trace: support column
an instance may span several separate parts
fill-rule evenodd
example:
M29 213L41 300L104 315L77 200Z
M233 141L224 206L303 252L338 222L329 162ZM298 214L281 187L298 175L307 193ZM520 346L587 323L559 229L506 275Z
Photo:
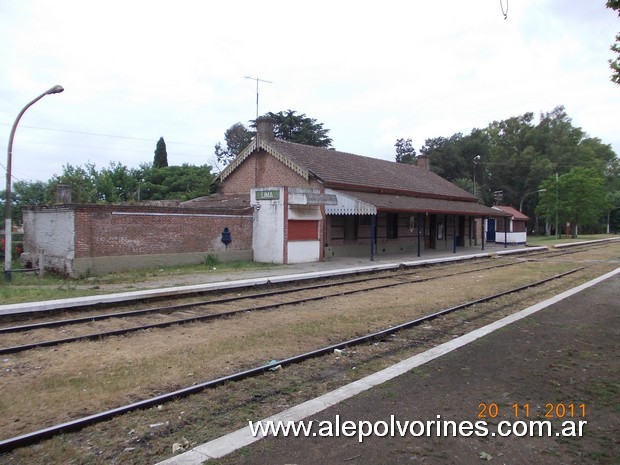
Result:
M377 215L375 214L376 215L371 215L371 240L370 257L370 261L374 261L375 250L376 244L376 233Z
M419 213L418 212L417 219L417 257L421 257L421 238L422 220L423 216Z
M456 243L457 233L456 235L457 227L457 216L455 215L453 215L453 253L456 253Z

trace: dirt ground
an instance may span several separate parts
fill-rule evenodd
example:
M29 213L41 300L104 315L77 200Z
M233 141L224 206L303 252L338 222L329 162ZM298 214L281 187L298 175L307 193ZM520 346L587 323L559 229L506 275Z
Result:
M0 457L0 463L31 464L66 463L110 464L115 463L150 464L171 456L175 442L191 448L247 425L247 419L259 420L390 365L438 343L525 307L617 267L618 249L559 257L549 261L527 261L517 274L494 270L459 274L438 283L427 282L318 302L312 309L298 303L292 312L257 312L221 321L215 325L191 325L53 349L53 365L33 361L31 375L18 370L20 395L25 386L39 386L51 366L57 371L53 380L73 390L66 396L74 409L84 409L94 399L97 388L119 388L112 400L124 392L133 401L173 382L175 388L244 368L250 362L278 360L291 353L282 342L294 343L293 354L412 318L412 310L424 313L495 292L574 268L577 263L607 260L561 284L551 284L511 302L507 297L502 307L488 316L480 305L450 318L437 320L413 337L421 344L410 349L404 334L385 344L373 344L351 350L346 357L327 357L237 383L160 407L134 413ZM604 299L597 293L563 315L508 328L482 354L467 352L485 344L481 341L318 415L315 419L334 420L336 413L344 420L385 420L394 414L399 421L434 421L437 416L454 421L476 421L480 403L496 403L507 420L513 403L528 404L534 417L546 403L587 404L588 421L593 420L585 438L531 440L524 438L369 438L360 446L355 438L262 441L212 464L261 463L287 464L480 463L480 454L496 463L613 463L618 407L617 317L620 285L617 278ZM52 410L68 411L44 391L41 406L27 398L28 407L49 420ZM23 410L18 422L8 414L18 396L5 389L4 403L4 426L14 431L26 421ZM7 357L0 383L7 388L8 371L23 355ZM72 364L65 350L92 361L93 371L78 363ZM221 351L208 346L227 334L235 337L216 345ZM122 379L145 391L125 390ZM93 374L93 384L84 384L87 374ZM250 352L242 350L246 342L253 348ZM589 312L600 307L609 313ZM105 347L112 348L104 362ZM44 357L46 349L32 352ZM570 327L570 318L580 323ZM286 340L279 331L290 333Z
M564 420L587 421L583 437L436 437L368 437L360 444L357 437L268 438L222 459L207 462L219 465L268 463L273 464L477 464L487 462L501 464L619 464L620 362L618 344L620 333L620 274L610 279L434 361L310 418L316 421L335 421L337 414L342 421L390 421L391 414L399 421L427 421L435 419L476 422L486 406L497 405L499 414L495 419L487 418L490 432L500 420L524 420L524 404L529 406L530 420L544 420L549 409L553 411L554 435ZM573 417L563 411L561 405L575 405ZM585 416L581 415L581 404L585 404ZM516 417L513 404L519 404Z

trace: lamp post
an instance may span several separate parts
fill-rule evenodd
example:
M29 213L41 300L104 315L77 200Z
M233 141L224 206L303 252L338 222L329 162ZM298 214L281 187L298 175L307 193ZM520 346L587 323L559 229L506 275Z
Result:
M12 127L8 143L6 171L6 188L5 211L5 248L4 267L5 281L10 282L12 278L11 272L12 252L12 231L11 208L11 186L12 148L14 136L19 122L21 118L28 108L46 95L54 94L63 92L64 88L60 85L56 85L43 93L28 103L19 113Z
M476 169L477 161L479 161L481 157L479 156L481 155L476 155L473 160L473 189L474 197L476 197Z
M480 155L476 155L473 160L473 193L476 200L477 202L476 187L476 169L477 161L481 160L480 159ZM473 239L475 244L477 245L477 218L474 218L473 223L474 230L473 233Z
M529 192L524 195L521 200L520 204L519 211L522 212L523 204L524 200L528 195L536 193L545 192L548 190L546 189L540 189L538 190Z

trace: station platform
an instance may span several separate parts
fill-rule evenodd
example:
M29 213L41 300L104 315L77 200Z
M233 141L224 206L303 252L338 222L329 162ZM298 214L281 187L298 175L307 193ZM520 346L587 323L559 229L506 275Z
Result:
M158 465L196 465L205 462L220 465L267 463L297 465L332 464L478 464L488 462L502 464L617 464L620 415L618 410L620 311L620 267L610 273L436 347L334 391L274 415L263 421L315 422L309 435L257 437L246 427L163 461ZM456 435L450 426L445 430L442 422L454 422L458 427ZM540 426L530 428L533 422L548 421ZM344 435L345 422L352 426ZM401 429L407 422L414 427ZM375 433L362 437L370 429Z
M127 284L119 284L112 286L97 285L107 293L92 296L4 305L0 305L0 316L34 313L87 305L109 304L133 299L166 297L189 292L205 292L255 286L270 283L281 283L344 275L361 272L390 270L405 266L409 267L488 257L498 255L523 254L547 249L547 247L528 247L521 245L486 244L483 251L480 246L476 247L458 248L457 252L432 250L424 252L423 256L409 255L377 255L372 262L368 257L337 257L318 262L283 265L275 265L267 270L263 269L239 271L228 273L198 273L190 275L176 275L131 284L136 290L126 291ZM174 279L174 284L169 282Z

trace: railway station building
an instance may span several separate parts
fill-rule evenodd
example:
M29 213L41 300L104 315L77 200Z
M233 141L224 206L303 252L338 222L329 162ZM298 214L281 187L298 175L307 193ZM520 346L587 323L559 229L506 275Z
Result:
M499 218L510 215L479 204L473 195L430 171L427 157L418 157L418 166L409 165L275 139L272 120L264 117L257 120L257 137L218 175L218 197L249 195L248 201L254 207L253 246L255 261L282 263L315 261L341 256L375 256L384 254L415 253L419 256L431 249L454 251L463 247L484 246L483 220L488 217Z
M284 264L328 260L334 257L353 256L374 258L381 255L416 254L421 257L429 250L456 251L461 248L478 247L484 249L486 220L493 217L496 222L513 214L480 205L474 196L430 171L427 158L419 157L417 166L409 165L275 139L271 118L257 119L257 137L216 177L217 193L188 201L159 204L93 205L73 204L65 197L54 205L24 208L24 253L21 260L28 266L39 267L42 260L45 267L69 276L94 275L123 270L205 262L210 255L222 261L243 260Z

